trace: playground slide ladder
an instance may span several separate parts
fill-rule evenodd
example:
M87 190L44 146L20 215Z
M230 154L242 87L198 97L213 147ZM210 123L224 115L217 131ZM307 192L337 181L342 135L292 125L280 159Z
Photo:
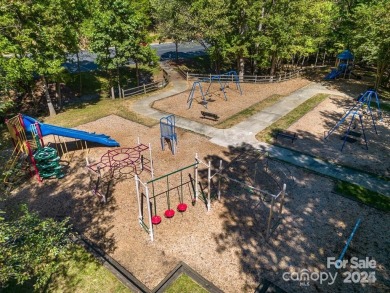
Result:
M28 165L26 161L27 157L25 153L23 151L23 147L19 145L22 143L20 141L17 146L16 145L9 159L6 163L4 168L4 172L5 176L4 175L3 182L6 184L12 183L10 179L14 173L13 171L18 163L19 162L21 163L22 167L21 169L25 169L29 171L29 168L26 166L22 166L25 162L27 166Z

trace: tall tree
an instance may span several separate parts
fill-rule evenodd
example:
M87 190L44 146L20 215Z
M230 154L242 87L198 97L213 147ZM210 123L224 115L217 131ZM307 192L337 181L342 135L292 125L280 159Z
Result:
M192 2L191 12L192 18L197 20L193 27L194 38L206 48L213 63L214 62L215 72L219 73L223 62L227 59L227 37L232 31L232 29L228 17L228 9L229 11L227 0L196 0Z
M119 85L119 67L128 62L129 58L138 63L147 63L156 61L155 53L149 46L145 46L148 42L148 34L146 30L148 23L145 19L146 15L140 12L130 1L124 0L116 0L102 1L98 0L94 11L90 29L90 38L92 50L98 54L97 62L106 69L117 69L118 73L118 87ZM137 66L137 76L139 75Z
M191 6L190 1L182 0L151 0L151 4L153 11L153 16L155 20L158 35L161 40L168 39L172 39L176 47L175 59L178 60L178 46L181 42L190 40L195 38L194 31L194 20L191 14Z
M375 85L377 89L382 83L385 72L389 69L390 61L390 19L389 15L390 7L390 2L386 0L375 0L368 3L359 3L354 10L354 28L353 32L354 44L356 53L369 63L376 64L377 70Z
M74 45L77 40L74 28L74 13L80 7L77 1L57 0L46 0L28 1L16 0L11 2L2 0L0 7L0 28L2 32L0 36L0 49L3 54L1 62L3 70L7 76L7 80L15 87L22 85L30 88L33 83L33 74L37 74L43 79L47 102L50 115L55 115L56 113L47 90L47 77L59 74L62 70L61 66L70 47Z

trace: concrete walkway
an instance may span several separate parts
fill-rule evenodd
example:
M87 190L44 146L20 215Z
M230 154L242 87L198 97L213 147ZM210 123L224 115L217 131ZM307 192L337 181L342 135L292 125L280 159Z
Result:
M178 127L192 131L210 138L210 141L218 145L226 147L231 146L239 146L243 144L247 144L257 149L261 149L269 152L270 156L282 161L298 166L323 175L353 183L374 191L390 196L390 181L385 181L366 173L361 172L320 160L320 159L294 151L260 142L255 137L256 134L264 129L316 94L320 93L333 94L341 96L348 96L340 92L330 90L320 84L312 83L296 91L277 103L253 115L246 120L237 124L229 129L219 129L180 117L176 117L176 124ZM170 74L170 88L166 90L136 102L133 108L135 112L158 120L167 114L151 108L151 104L155 101L185 91L188 87L187 82L173 69L163 64L163 68Z

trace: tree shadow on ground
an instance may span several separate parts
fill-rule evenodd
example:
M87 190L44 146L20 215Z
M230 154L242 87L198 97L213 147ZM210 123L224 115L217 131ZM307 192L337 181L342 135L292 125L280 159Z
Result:
M240 273L248 282L241 291L253 290L253 283L258 284L264 278L270 280L289 292L302 292L303 281L283 280L283 273L299 272L305 269L311 272L330 272L334 274L336 270L327 267L327 257L338 257L358 217L364 217L365 221L356 236L358 241L352 243L344 259L356 256L362 259L367 256L375 259L381 268L376 271L379 282L373 285L376 289L389 287L386 277L388 273L389 261L383 251L389 252L388 245L388 228L380 237L372 228L373 223L385 216L389 220L389 215L341 197L333 193L333 183L316 175L306 173L301 169L267 158L263 152L248 145L237 147L231 147L221 156L210 155L204 159L210 161L214 170L218 169L222 160L223 174L234 180L221 180L221 202L228 211L220 214L222 222L222 232L214 234L214 240L217 245L215 253L220 254L226 251L231 251L239 261ZM284 182L287 186L284 210L279 218L275 212L272 222L272 232L269 240L264 239L270 205L270 197L256 191L256 187L277 195ZM314 280L309 280L308 285L312 291L323 292L338 290L342 292L360 292L361 287L342 283L343 278L339 276L333 285L328 285L329 280L321 284ZM215 176L211 191L215 194L218 188L217 176ZM205 180L208 175L203 171L200 176ZM236 182L243 182L255 188L250 188ZM369 287L367 292L374 287ZM385 229L384 226L377 229Z
M298 139L293 142L282 137L274 138L274 144L291 149L343 165L366 172L370 172L383 177L390 178L390 169L389 165L390 161L390 145L386 142L390 141L390 116L388 112L383 112L380 119L379 113L373 107L371 116L367 109L358 113L362 114L362 119L363 129L358 115L353 116L353 110L338 127L334 128L340 121L356 103L356 100L334 97L329 97L330 104L321 104L313 111L304 116L294 124L290 126L287 130L297 133ZM350 131L342 152L341 150L345 135L348 131L348 127ZM364 136L366 136L368 150L366 147ZM335 130L328 136L327 135L333 129ZM371 121L373 116L375 124ZM352 117L354 118L351 125Z
M10 209L22 203L27 203L30 209L37 211L42 218L50 217L58 220L62 220L69 217L75 231L80 234L85 235L89 240L100 248L108 253L114 251L116 248L115 238L111 232L112 227L110 223L112 219L112 212L118 208L114 197L109 196L106 203L102 203L93 195L94 181L89 177L85 167L85 159L76 155L67 167L65 177L61 179L45 179L41 184L32 178L16 190L2 203L6 209ZM115 190L115 185L111 183L108 194L112 194ZM101 187L104 189L106 185L106 181L102 181Z
M308 68L303 74L304 77L309 80L314 82L319 83L329 88L334 89L351 96L357 98L360 94L365 92L368 89L372 89L375 82L375 78L370 72L366 72L362 70L358 70L354 71L359 78L355 78L354 76L344 78L342 77L335 79L329 80L325 80L326 75L331 72L332 68L328 67L324 68L322 67L320 68Z

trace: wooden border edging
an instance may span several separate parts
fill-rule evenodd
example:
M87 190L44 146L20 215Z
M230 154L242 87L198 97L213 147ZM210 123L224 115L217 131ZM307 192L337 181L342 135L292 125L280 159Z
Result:
M127 287L134 292L147 293L163 293L181 274L185 273L206 290L211 293L222 293L224 292L199 274L189 266L183 262L180 262L152 291L116 261L100 249L91 243L81 235L75 235L72 240L76 243L81 245L96 257L102 264L105 267L123 283Z
M221 290L212 283L203 277L194 270L189 266L183 262L179 262L179 263L161 282L154 288L153 293L162 293L183 273L187 275L209 292L212 293L223 293L223 291Z

